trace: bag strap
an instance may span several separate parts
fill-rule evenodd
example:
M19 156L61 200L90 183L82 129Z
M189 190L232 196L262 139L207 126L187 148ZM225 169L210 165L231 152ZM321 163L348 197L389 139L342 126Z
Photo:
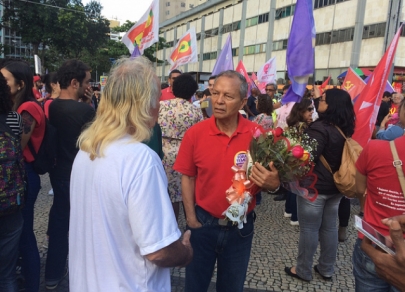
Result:
M339 127L335 125L335 127L345 139L346 141L347 139L347 138L345 134L343 132Z
M393 165L396 168L399 180L404 197L405 197L405 179L402 167L402 162L399 157L398 154L394 141L390 141L390 146L393 157L394 158Z
M329 172L333 174L332 170L330 166L323 155L322 154L319 158L322 163Z

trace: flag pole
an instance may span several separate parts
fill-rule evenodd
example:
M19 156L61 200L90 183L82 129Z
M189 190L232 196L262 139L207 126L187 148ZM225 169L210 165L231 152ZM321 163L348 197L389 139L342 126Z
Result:
M156 70L157 68L158 60L157 56L158 48L158 41L156 44L155 58L156 66Z

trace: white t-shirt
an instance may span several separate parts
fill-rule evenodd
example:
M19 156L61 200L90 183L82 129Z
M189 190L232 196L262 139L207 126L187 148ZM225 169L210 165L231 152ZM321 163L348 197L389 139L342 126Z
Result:
M88 153L80 150L75 159L71 175L70 194L69 271L70 292L95 291L170 291L170 269L158 267L146 259L145 255L155 252L169 245L180 238L181 234L177 224L167 190L167 179L160 158L147 145L132 142L126 137L109 145L106 149L103 157L90 161Z

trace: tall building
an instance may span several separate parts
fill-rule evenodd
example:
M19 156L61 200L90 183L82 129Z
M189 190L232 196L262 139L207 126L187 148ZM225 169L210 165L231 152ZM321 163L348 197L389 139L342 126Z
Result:
M110 31L109 35L111 40L119 41L120 33L116 32L113 32L112 29L116 27L120 26L120 22L117 20L111 19L113 20L109 20L110 24L109 25Z
M248 72L256 72L270 57L276 57L277 65L277 76L280 83L284 82L287 71L286 60L286 51L296 0L210 0L176 16L160 23L161 34L172 47L158 51L157 58L166 59L170 54L178 39L191 27L195 27L197 35L197 45L199 56L199 62L182 66L180 70L203 72L211 72L227 37L231 32L234 66L242 59ZM315 62L315 68L314 80L321 80L331 75L333 84L337 84L337 76L351 66L373 70L384 53L400 23L405 19L404 9L405 1L401 0L313 0L316 31ZM405 31L403 29L396 54L394 75L402 76L405 71ZM164 79L169 68L167 64L157 66L157 73ZM207 76L200 74L204 80Z
M0 30L0 41L3 49L0 53L0 58L6 58L4 57L13 58L29 58L34 57L31 55L32 51L31 46L26 44L22 43L21 36L19 36L7 26L5 24ZM3 18L4 9L3 5L0 4L0 18Z
M159 3L159 19L160 23L161 23L169 19L177 16L183 12L187 11L194 8L199 5L210 0L160 0Z

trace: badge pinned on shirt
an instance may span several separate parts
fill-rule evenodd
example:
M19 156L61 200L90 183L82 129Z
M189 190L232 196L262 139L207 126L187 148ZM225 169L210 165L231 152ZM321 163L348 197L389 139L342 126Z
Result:
M245 162L246 162L247 158L247 152L245 151L241 151L237 153L236 154L234 158L234 165L238 167L242 167Z

